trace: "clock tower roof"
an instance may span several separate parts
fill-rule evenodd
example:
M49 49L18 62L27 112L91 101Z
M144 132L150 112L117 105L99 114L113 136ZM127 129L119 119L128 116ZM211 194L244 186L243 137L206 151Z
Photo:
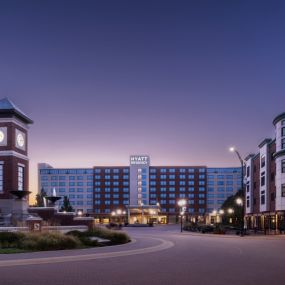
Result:
M21 120L22 121L27 124L32 124L33 122L30 118L15 105L12 101L7 98L5 98L0 100L0 117L10 117L14 116Z

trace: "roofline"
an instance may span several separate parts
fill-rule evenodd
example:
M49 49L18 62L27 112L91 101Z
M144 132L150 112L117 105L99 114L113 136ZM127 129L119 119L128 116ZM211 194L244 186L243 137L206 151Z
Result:
M257 146L260 148L261 148L266 144L267 144L271 143L272 139L270 138L266 138Z
M13 117L14 116L19 119L23 121L27 124L32 124L34 123L33 120L32 120L28 117L22 113L15 109L0 109L0 118L2 114L3 115L10 115L10 117Z
M277 123L278 122L283 119L285 119L285 112L282 113L275 117L273 121L273 122L274 127Z

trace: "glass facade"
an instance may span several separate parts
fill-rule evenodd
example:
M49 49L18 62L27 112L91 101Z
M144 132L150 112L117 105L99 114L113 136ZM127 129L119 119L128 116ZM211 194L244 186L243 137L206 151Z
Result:
M241 189L241 168L207 168L207 186L208 184L207 193L207 213L210 213L215 210L219 210L224 202L227 198L233 195L239 190Z

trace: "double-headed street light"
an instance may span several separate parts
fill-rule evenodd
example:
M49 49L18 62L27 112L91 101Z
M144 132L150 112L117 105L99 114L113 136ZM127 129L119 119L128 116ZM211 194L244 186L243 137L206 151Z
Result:
M178 205L180 209L181 223L181 233L183 230L183 217L186 211L186 203L187 203L185 199L182 199L178 200Z

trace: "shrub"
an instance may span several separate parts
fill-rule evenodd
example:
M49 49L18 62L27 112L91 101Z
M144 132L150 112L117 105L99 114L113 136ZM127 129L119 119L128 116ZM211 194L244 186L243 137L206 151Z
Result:
M0 248L16 248L18 247L20 242L23 238L26 235L20 232L0 232Z
M92 237L98 237L104 239L110 240L111 244L122 244L126 243L130 241L130 237L124 232L119 232L111 230L98 227L96 227L91 230L85 232L73 231L67 233L67 235L71 235L77 237L84 245L91 246L95 246L98 245L89 239Z
M122 244L126 243L130 241L130 237L124 232L120 232L111 230L103 229L104 228L95 227L95 228L87 232L89 236L94 236L110 240L112 244Z
M82 245L78 238L74 236L67 236L60 233L52 233L46 232L48 233L29 233L24 236L24 237L21 241L19 246L21 249L36 250L42 251L45 250L55 250L72 249L80 247Z
M214 234L225 234L226 232L224 227L220 224L216 224L214 230Z
M76 230L72 231L71 231L66 234L68 236L73 236L79 239L83 245L87 246L94 247L99 245L97 240L93 240L89 238L93 236L89 236L88 233L89 232L82 232Z

